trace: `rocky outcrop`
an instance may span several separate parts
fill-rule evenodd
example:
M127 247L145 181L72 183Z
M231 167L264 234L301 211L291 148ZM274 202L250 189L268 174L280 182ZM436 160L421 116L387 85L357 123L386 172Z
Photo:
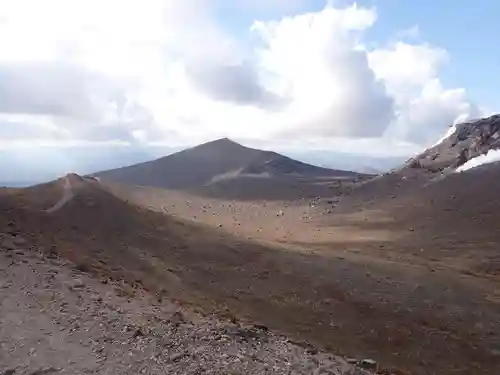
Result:
M486 153L491 150L500 148L500 114L489 117L480 119L455 125L454 130L450 135L439 143L413 158L408 161L403 167L402 171L416 170L430 175L443 174L454 170L468 161L473 158Z

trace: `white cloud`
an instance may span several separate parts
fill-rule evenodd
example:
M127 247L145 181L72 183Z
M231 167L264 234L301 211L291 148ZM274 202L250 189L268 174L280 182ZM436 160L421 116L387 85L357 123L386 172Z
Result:
M389 142L430 144L456 119L474 115L477 111L468 99L465 90L444 88L438 76L440 67L450 59L446 51L426 44L409 44L401 42L380 50L368 50L363 44L363 36L377 20L376 10L355 5L344 7L327 6L320 11L278 18L277 12L296 12L304 8L303 0L270 2L242 0L233 4L255 15L273 14L276 21L254 21L244 39L237 39L233 31L215 21L213 6L229 6L219 0L73 0L20 0L14 1L0 0L0 139L4 144L36 138L64 142L118 142L146 144L152 142L198 142L221 136L267 140L301 138L334 140L340 137L381 139L380 144L385 146Z
M402 30L396 33L396 37L402 39L407 39L405 38L412 39L419 39L421 35L421 33L420 29L418 25L414 25L414 26Z
M480 155L469 160L465 163L456 169L456 172L462 172L467 171L473 168L486 164L500 161L500 150L496 149L494 150L490 150L485 154Z
M388 91L394 99L396 104L396 118L388 132L390 136L399 139L405 139L426 146L434 144L447 128L458 121L464 121L472 117L477 117L481 112L468 98L465 89L461 88L448 89L444 88L438 76L439 68L448 61L449 57L445 50L425 44L419 45L413 45L400 42L390 48L372 51L369 55L370 65L378 78L384 82Z
M358 47L359 33L368 28L375 22L376 16L374 11L353 6L339 10L329 6L319 13L311 13L283 19L279 22L259 23L254 24L253 29L261 36L264 46L258 53L261 69L268 74L270 83L282 97L287 97L290 103L285 112L287 119L284 130L291 132L301 131L305 134L332 136L380 136L391 121L392 112L392 100L387 94L383 85L377 82L372 71L369 67L366 52Z
M433 78L437 76L440 65L448 61L449 57L446 51L440 48L433 47L427 44L417 45L408 44L403 42L399 42L394 45L387 48L374 50L369 55L370 66L374 71L377 77L384 81L389 91L394 95L411 91L417 89Z
M108 105L113 101L117 93L104 77L92 74L79 67L56 63L25 62L21 63L0 64L0 113L25 114L36 114L72 117L83 119L95 120L106 113Z
M244 11L249 12L249 11L258 16L265 15L273 15L301 11L307 6L308 2L307 0L234 0L230 2L223 0L217 0L216 2L218 6L228 7L232 9L238 8Z
M19 150L23 152L44 149L71 149L77 147L85 147L89 149L97 147L127 147L131 145L131 143L120 140L108 140L104 142L100 141L74 140L68 140L62 141L51 138L37 138L36 140L30 139L21 139L6 141L0 139L0 151L6 151ZM32 163L33 159L31 159Z
M434 79L426 83L423 87L419 95L406 102L401 103L401 111L392 129L392 130L398 137L402 137L423 145L432 145L447 127L460 121L464 121L477 116L479 110L467 100L466 94L464 89L444 89L438 79Z

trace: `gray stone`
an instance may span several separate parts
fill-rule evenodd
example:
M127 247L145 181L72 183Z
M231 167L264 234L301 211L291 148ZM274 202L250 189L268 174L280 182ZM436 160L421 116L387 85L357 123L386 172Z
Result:
M358 365L362 368L368 370L373 371L377 371L378 367L378 366L377 362L371 359L364 359L360 361Z
M69 288L72 289L81 289L85 287L85 283L80 279L73 279L69 284Z

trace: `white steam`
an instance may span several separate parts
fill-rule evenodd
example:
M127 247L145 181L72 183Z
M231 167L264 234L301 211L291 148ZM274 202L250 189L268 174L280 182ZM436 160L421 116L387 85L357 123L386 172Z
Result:
M456 169L456 172L463 172L479 166L484 164L496 162L500 161L500 149L496 149L494 150L490 150L485 154L480 155L469 160L465 163Z
M428 148L430 148L434 147L438 145L455 133L457 129L456 130L456 125L452 125L445 134L445 135L440 138L437 142L430 147Z

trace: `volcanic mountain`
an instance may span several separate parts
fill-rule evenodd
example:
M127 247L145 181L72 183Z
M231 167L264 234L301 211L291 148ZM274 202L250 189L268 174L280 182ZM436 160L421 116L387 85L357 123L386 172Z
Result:
M106 180L129 184L172 189L181 189L198 188L216 184L222 181L234 180L240 178L275 178L279 177L298 178L318 178L322 177L335 178L354 178L362 176L354 172L327 169L300 162L271 151L264 151L243 146L229 139L225 138L210 142L155 160L135 165L97 173L93 175Z
M449 183L443 184L443 180L451 178L455 180L471 180L469 176L461 178L453 175L464 170L469 174L469 166L485 164L481 169L494 169L499 167L494 163L490 165L488 162L499 160L500 150L500 114L489 117L457 124L450 127L446 135L434 145L409 160L400 167L363 183L356 188L353 193L356 201L360 204L365 205L370 202L397 198L409 194L420 194L422 187L431 184L441 185L451 189ZM483 173L475 171L474 175L478 183L487 179L480 178L494 172L487 172ZM441 189L437 185L434 189Z
M418 171L421 175L432 176L439 174L447 174L452 173L457 169L473 158L486 154L491 150L500 149L500 114L451 126L447 134L436 144L410 160L403 166L402 171L407 172L410 170Z

